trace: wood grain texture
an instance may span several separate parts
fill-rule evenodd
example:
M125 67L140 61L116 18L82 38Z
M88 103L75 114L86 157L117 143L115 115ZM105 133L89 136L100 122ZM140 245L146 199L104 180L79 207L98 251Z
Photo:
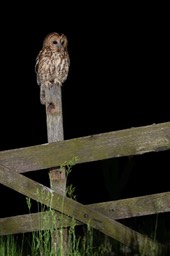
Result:
M161 213L166 212L170 212L170 192L162 193L144 196L119 200L107 202L98 203L89 205L85 205L92 209L98 211L112 219L122 219L148 215ZM51 229L55 224L56 229L60 227L60 223L62 217L62 225L64 227L69 227L72 223L72 218L65 215L63 219L60 212L45 211L47 212L42 212L11 217L5 218L0 218L0 235L4 235L22 233L31 232L33 231ZM83 223L79 221L75 220L74 225L82 225Z
M170 149L170 122L163 123L134 128L100 134L79 138L51 143L49 144L40 145L0 152L0 164L15 170L17 172L25 172L38 170L60 166L74 158L77 157L76 163L82 163L89 162L123 156L138 155L151 152L158 152Z
M85 206L69 198L63 196L57 193L49 188L42 185L16 172L0 166L0 179L2 184L18 192L39 202L68 216L73 217L79 221L91 226L91 227L96 229L129 247L132 243L137 246L138 250L141 252L144 248L148 254L144 254L150 256L155 255L155 251L161 250L161 245L146 236L143 235L104 215L97 211L91 209L87 206Z
M161 193L143 196L125 199L118 200L114 201L106 202L95 204L89 205L89 207L102 213L113 219L122 219L136 217L149 215L161 213L166 212L170 212L170 192L163 192L165 193Z
M52 85L50 88L46 88L45 92L46 102L46 119L47 127L48 143L60 141L63 141L64 137L63 132L63 125L62 106L62 97L61 86L56 85Z
M57 84L53 84L52 86L48 87L45 88L45 92L46 112L47 128L48 142L50 143L52 142L63 141L64 138L63 127L62 102L62 96L61 85ZM50 186L54 191L62 195L66 195L66 177L65 168L50 168L49 172ZM67 236L68 230L64 228L62 234L58 234L57 236L55 230L53 236L53 241L52 243L55 251L56 251L56 247L57 245L58 247L62 240L63 254L64 255L66 255L67 249L67 240L68 234Z

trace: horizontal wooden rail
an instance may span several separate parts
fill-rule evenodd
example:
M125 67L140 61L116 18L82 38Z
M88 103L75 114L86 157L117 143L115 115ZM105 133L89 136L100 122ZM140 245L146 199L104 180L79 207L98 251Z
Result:
M170 212L170 192L162 193L132 198L124 199L119 200L88 205L89 208L102 213L112 219L122 219L148 215L161 213L166 212ZM51 229L55 224L55 228L60 228L60 221L62 217L59 212L51 211L42 212L22 215L10 217L2 218L0 220L0 236L5 235L23 233L36 231L41 230ZM72 218L66 215L62 220L62 227L69 227L72 223ZM83 223L75 220L74 225L82 225Z
M148 253L144 255L150 256L155 255L155 251L162 250L162 246L156 242L146 236L141 234L106 216L101 213L79 203L69 198L63 196L57 193L49 188L42 185L20 174L3 167L4 166L0 166L0 179L2 184L10 188L47 206L64 214L63 219L65 215L66 215L71 217L96 229L118 241L125 245L130 246L131 244L136 245L140 253L144 248Z
M82 163L124 156L144 154L144 153L161 151L170 149L170 122L157 124L111 132L74 139L56 142L53 143L23 148L5 151L0 151L0 164L21 173L61 166L63 164L67 165L67 162L75 158L76 158L76 163Z

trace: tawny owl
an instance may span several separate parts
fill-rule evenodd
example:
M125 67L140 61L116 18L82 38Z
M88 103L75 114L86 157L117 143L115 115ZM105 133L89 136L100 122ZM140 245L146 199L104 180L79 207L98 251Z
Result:
M63 34L59 34L55 32L48 34L45 38L43 44L43 46L36 59L36 63L35 68L37 76L37 82L39 86L40 84L40 100L42 104L45 104L45 87L48 86L56 85L61 86L67 78L69 70L70 62L70 61L69 55L67 49L68 42L67 37Z

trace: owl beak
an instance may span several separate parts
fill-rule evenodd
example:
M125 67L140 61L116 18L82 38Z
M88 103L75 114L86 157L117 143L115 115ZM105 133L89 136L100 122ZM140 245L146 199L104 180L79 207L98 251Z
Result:
M58 45L58 48L60 51L64 49L62 44L60 42Z
M61 49L62 48L62 44L60 43L58 43L58 48Z

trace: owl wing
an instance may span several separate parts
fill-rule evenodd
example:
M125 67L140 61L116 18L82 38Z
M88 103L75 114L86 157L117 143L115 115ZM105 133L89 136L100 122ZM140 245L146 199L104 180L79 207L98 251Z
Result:
M45 105L46 101L45 100L45 87L40 78L40 72L39 74L41 67L40 68L41 64L42 66L43 56L42 57L43 53L42 50L41 50L38 55L36 59L35 68L35 70L37 78L37 83L40 87L40 100L41 104Z
M40 85L41 85L39 77L39 62L41 58L41 50L36 59L35 70L37 78L37 84Z

